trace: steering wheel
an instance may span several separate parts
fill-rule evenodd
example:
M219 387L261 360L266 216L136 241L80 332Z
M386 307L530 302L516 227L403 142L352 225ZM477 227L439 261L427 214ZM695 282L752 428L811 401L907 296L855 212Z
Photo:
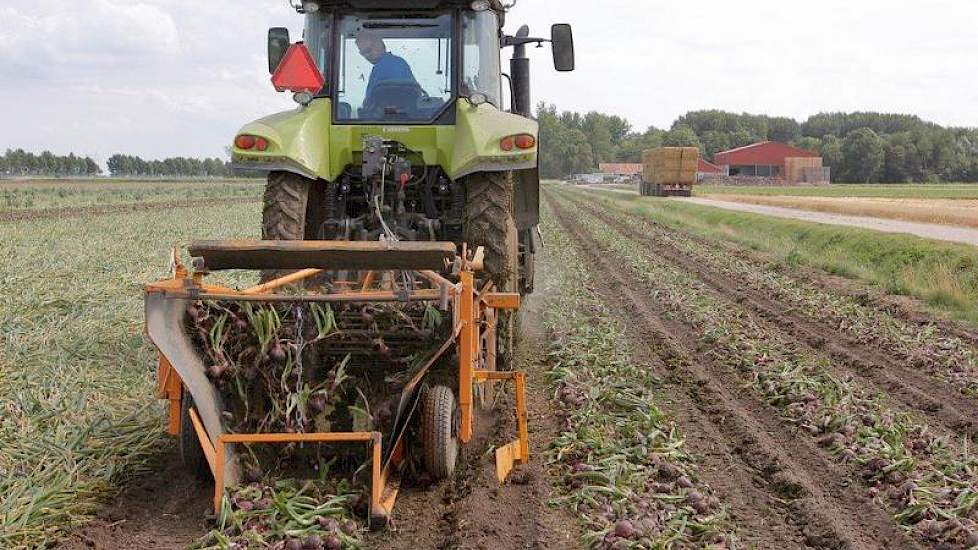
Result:
M368 99L360 110L362 118L363 114L372 115L381 115L385 117L389 115L391 108L396 112L392 114L413 114L417 111L419 102L429 96L415 80L388 80L377 83Z

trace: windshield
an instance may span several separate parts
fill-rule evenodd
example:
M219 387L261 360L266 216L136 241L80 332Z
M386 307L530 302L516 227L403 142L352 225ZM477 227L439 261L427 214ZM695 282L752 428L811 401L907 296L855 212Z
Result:
M501 107L502 86L501 77L498 18L494 11L483 11L479 12L466 12L463 21L463 44L464 42L462 84L459 95L468 96L477 92L483 93L494 106Z
M363 14L342 15L338 20L340 52L337 97L337 119L351 121L432 121L453 98L452 33L452 15L445 13L433 16L380 17Z
M329 51L331 44L330 38L331 24L330 16L325 13L319 12L306 15L306 24L304 32L304 40L308 49L321 73L325 78L328 83L330 79L329 66Z

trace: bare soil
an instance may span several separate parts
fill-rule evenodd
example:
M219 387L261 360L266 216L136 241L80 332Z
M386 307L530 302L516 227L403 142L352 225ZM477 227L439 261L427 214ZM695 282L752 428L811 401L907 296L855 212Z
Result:
M10 222L35 221L53 219L62 219L121 214L182 208L199 208L223 205L257 203L261 199L248 197L238 197L234 198L216 198L185 200L179 201L123 203L98 206L48 208L0 212L0 223Z
M101 510L94 521L72 533L58 548L64 550L140 549L179 550L187 547L189 543L206 534L208 527L206 518L211 504L210 497L213 493L213 483L200 481L184 470L174 450L160 458L151 473L134 480L117 499Z

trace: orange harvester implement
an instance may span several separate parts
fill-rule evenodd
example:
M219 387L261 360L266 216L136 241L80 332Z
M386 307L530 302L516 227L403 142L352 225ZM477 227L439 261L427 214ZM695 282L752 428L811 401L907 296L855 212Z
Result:
M496 449L497 475L502 483L517 464L525 464L529 457L524 373L496 370L496 327L498 310L518 310L521 300L519 294L497 292L490 283L478 289L475 278L483 268L484 250L457 252L456 244L425 242L248 241L200 241L189 246L194 268L189 271L179 260L179 250L172 251L173 277L145 286L146 332L160 354L157 398L169 401L168 433L176 436L184 430L194 430L215 480L214 511L220 513L225 490L241 481L234 454L235 444L286 444L290 443L359 444L366 446L371 464L370 517L372 526L381 527L389 521L399 486L399 468L405 459L407 426L411 420L409 410L431 367L454 347L457 357L458 441L464 445L473 438L475 387L484 386L484 398L497 382L513 381L516 401L517 439ZM205 373L205 367L184 327L187 305L200 300L273 302L378 303L425 302L449 313L453 323L450 336L426 365L418 371L402 392L394 432L386 447L381 432L283 433L228 433L223 423L221 397ZM208 272L231 269L295 269L294 273L243 291L204 283ZM277 293L284 288L331 271L356 274L347 284L332 285L335 290ZM181 414L185 393L194 399L188 416L191 426L182 425ZM398 281L412 280L410 287L400 287Z

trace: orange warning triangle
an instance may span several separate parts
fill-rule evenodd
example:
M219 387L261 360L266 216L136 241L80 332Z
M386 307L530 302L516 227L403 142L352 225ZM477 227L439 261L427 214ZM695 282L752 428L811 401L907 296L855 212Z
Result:
M284 91L318 93L325 86L325 79L317 67L309 51L301 41L290 47L272 77L272 82L278 92Z

